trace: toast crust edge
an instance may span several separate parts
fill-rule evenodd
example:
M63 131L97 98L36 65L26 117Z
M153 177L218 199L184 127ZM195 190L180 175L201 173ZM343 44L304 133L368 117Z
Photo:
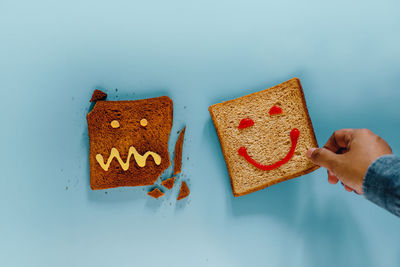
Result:
M226 164L230 180L233 196L237 197L252 193L266 188L275 184L289 180L312 172L321 167L314 164L314 166L291 175L285 176L270 182L264 184L246 191L240 193L236 192L234 187L230 167L229 169L228 164ZM243 98L249 95L257 95L261 93L266 91L273 90L277 85L266 89L233 99L212 105L208 108L210 115L217 133L223 155L225 161L225 155L226 155L224 147L221 141L219 128L216 124L216 120L215 116L212 111L215 106L218 106L235 101L238 99ZM305 96L303 90L300 80L296 77L293 78L281 83L282 84L288 83L293 80L296 80L299 86L302 102L303 107L306 114L307 122L309 128L311 129L312 135L313 146L318 148L318 145L314 130L305 100Z
M225 157L226 153L225 154L225 149L221 141L220 129L217 127L216 123L216 119L214 113L213 115L212 107L219 104L217 104L210 106L208 109L214 126L216 130L220 145L224 158L225 164L228 170L232 191L234 196L235 196L235 192L232 177L231 170L226 163ZM223 103L219 103L221 104Z

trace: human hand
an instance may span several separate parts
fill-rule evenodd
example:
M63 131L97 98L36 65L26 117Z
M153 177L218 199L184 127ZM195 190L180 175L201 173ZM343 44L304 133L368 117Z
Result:
M368 129L341 129L333 133L323 148L312 148L307 151L306 155L309 160L315 164L328 169L328 181L332 184L336 184L340 180L347 191L354 191L359 194L362 194L362 185L365 173L372 162L379 157L388 154L393 154L390 146L381 138Z

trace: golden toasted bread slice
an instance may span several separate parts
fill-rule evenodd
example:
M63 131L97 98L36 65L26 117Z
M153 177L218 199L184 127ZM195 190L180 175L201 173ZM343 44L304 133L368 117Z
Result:
M210 106L209 111L217 132L231 181L232 189L234 196L241 196L289 179L297 177L319 168L305 158L305 154L309 148L318 146L311 121L308 112L303 92L299 79L294 78L276 86L232 100Z

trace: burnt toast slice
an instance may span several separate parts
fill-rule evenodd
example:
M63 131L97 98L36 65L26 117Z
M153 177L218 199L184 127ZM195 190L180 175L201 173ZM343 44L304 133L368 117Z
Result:
M87 114L88 129L90 146L89 153L90 175L90 185L93 190L111 188L123 186L140 186L153 185L162 172L170 165L170 159L168 151L168 142L173 120L173 102L168 96L129 101L97 101L91 112Z

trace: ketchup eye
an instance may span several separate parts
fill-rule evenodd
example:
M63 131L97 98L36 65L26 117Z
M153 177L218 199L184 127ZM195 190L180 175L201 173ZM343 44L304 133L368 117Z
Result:
M269 111L269 115L273 115L282 114L282 111L281 107L275 105L271 107Z
M243 129L254 125L254 121L252 119L248 118L245 118L241 120L239 125L238 128L239 129Z

